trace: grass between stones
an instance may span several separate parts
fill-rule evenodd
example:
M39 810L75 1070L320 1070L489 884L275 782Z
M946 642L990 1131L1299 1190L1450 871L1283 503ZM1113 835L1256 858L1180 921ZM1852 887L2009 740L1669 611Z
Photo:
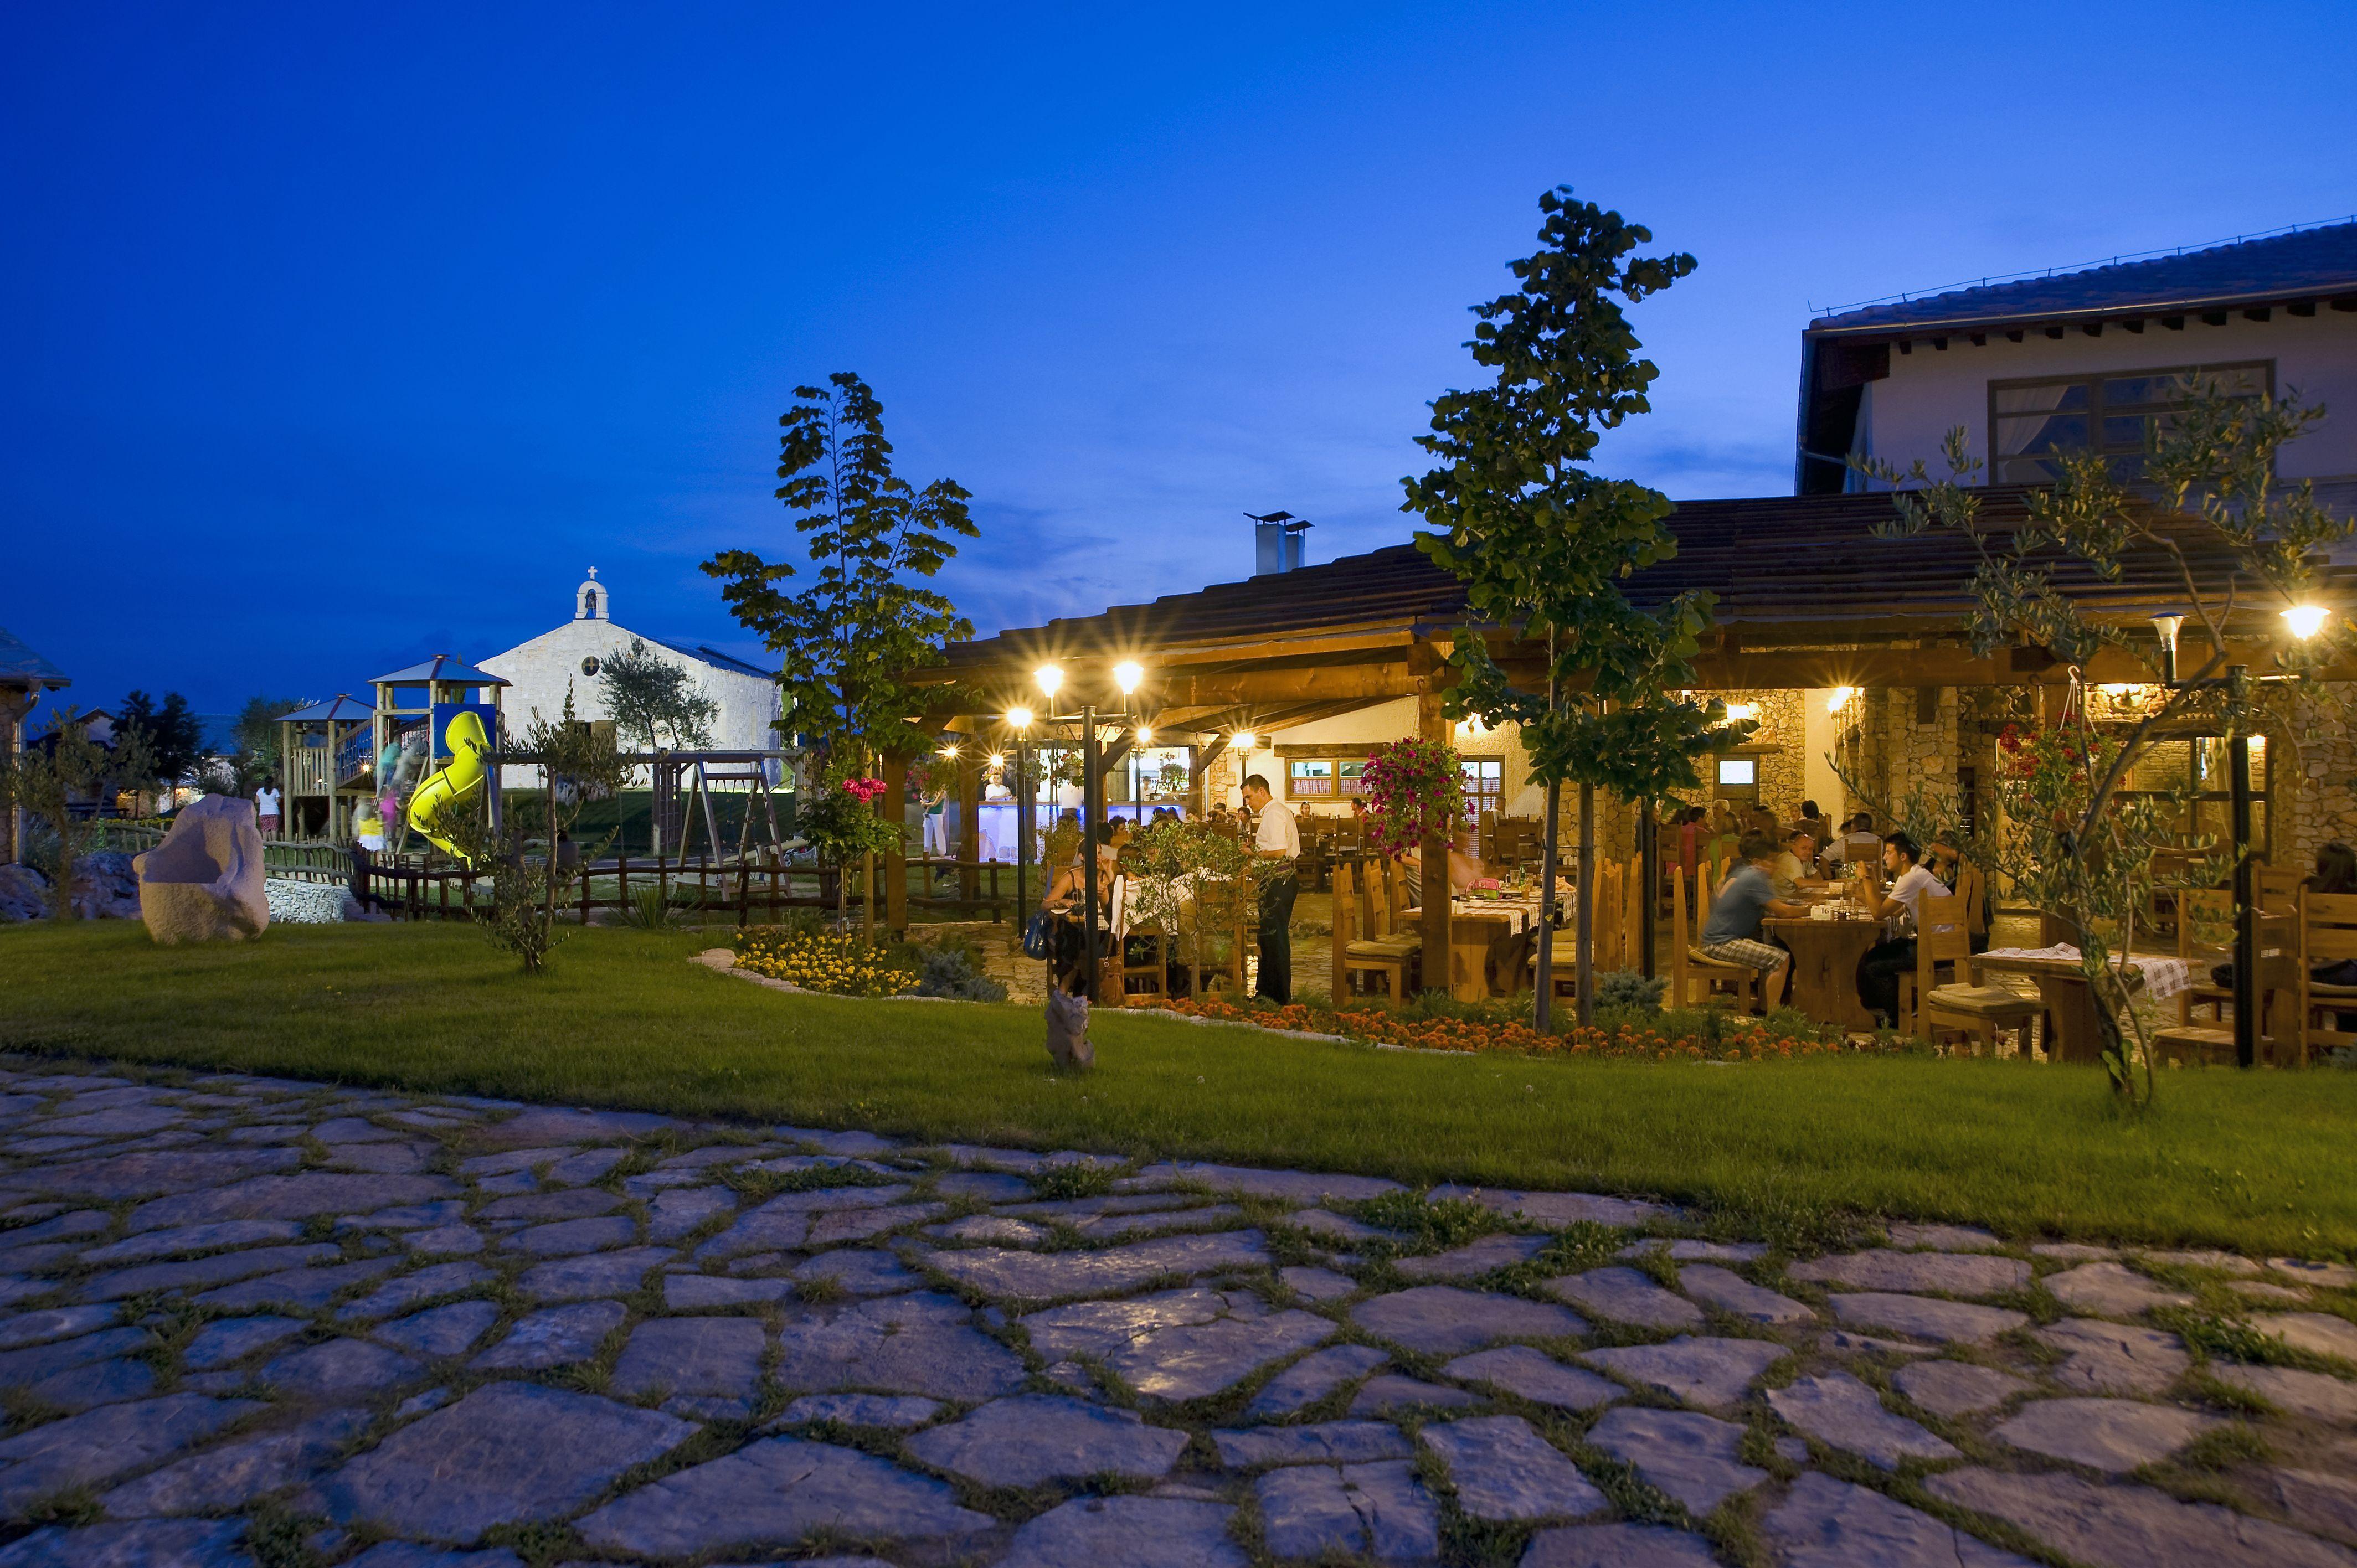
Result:
M778 993L734 983L685 962L703 937L597 929L574 933L545 976L530 980L462 925L279 928L250 945L160 949L132 923L87 922L0 930L0 1047L761 1122L859 1127L930 1139L1306 1166L1434 1182L1656 1193L1706 1207L1706 1221L1807 1253L1867 1213L1978 1223L2014 1238L2083 1237L2317 1255L2357 1250L2357 1187L2338 1178L2357 1101L2357 1073L2204 1072L2170 1076L2150 1112L2120 1112L2097 1070L1929 1058L1840 1058L1734 1067L1412 1055L1100 1012L1093 1026L1100 1065L1085 1077L1050 1070L1036 1010L1022 1006L911 1007Z

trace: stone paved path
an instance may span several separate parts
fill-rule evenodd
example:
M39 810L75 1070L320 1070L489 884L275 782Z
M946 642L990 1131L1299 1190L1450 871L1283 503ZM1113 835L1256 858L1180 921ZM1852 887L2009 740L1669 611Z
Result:
M61 1072L0 1066L0 1568L542 1568L564 1563L1237 1565L1302 1560L1608 1568L1749 1563L1798 1568L1996 1568L2046 1557L2109 1568L2357 1567L2357 1270L2334 1262L2009 1244L1960 1227L1896 1225L1827 1257L1787 1258L1755 1239L1702 1237L1673 1208L1625 1197L1448 1188L1420 1196L1367 1177L898 1144L863 1133L701 1125L651 1116L361 1091L271 1079Z

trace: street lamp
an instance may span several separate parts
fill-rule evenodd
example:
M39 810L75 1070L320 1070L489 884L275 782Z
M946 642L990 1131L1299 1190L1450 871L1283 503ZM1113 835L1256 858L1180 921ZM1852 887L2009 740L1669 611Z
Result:
M2316 636L2323 628L2329 613L2325 607L2313 605L2296 605L2282 611L2281 616L2291 634L2296 639L2306 640Z
M1099 966L1097 950L1099 921L1098 883L1095 838L1103 817L1102 785L1093 698L1081 704L1083 775L1082 782L1083 993L1092 1002L1098 1000ZM1144 678L1145 671L1136 661L1124 660L1111 671L1126 702ZM1051 706L1064 682L1063 672L1058 665L1045 663L1034 671L1034 679Z
M2178 678L2178 651L2179 632L2186 618L2181 614L2162 613L2153 615L2150 619L2159 641L2163 657L2162 668L2164 684L2174 683Z

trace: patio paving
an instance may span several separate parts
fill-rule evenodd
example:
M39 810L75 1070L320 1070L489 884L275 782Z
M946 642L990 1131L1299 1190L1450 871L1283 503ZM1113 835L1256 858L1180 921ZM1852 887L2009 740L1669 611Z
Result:
M737 1126L246 1077L68 1071L0 1061L0 1568L84 1563L217 1568L716 1563L1260 1565L1293 1561L1561 1564L2016 1565L2028 1546L2083 1564L2357 1568L2357 1273L2333 1262L2023 1245L1955 1227L1895 1225L1819 1259L1682 1233L1681 1215L1641 1194L1476 1193L1495 1230L1443 1251L1358 1222L1354 1201L1389 1185L1320 1173L1105 1162L1075 1197L1077 1156L899 1144L856 1132ZM2187 1316L2240 1316L2255 1333L2194 1335ZM2209 1359L2208 1344L2255 1347L2255 1364ZM1594 1216L1622 1233L1598 1252Z

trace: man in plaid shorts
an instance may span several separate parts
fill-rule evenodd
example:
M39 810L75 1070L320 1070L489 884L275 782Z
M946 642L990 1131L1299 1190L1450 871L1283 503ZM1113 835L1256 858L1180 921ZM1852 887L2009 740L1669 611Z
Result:
M1745 838L1738 849L1745 863L1732 873L1717 892L1703 931L1700 950L1705 956L1726 962L1749 966L1762 972L1761 990L1765 1008L1771 1011L1781 1004L1791 955L1786 950L1760 940L1762 916L1806 917L1807 906L1778 898L1770 876L1779 851L1774 840L1762 834Z

